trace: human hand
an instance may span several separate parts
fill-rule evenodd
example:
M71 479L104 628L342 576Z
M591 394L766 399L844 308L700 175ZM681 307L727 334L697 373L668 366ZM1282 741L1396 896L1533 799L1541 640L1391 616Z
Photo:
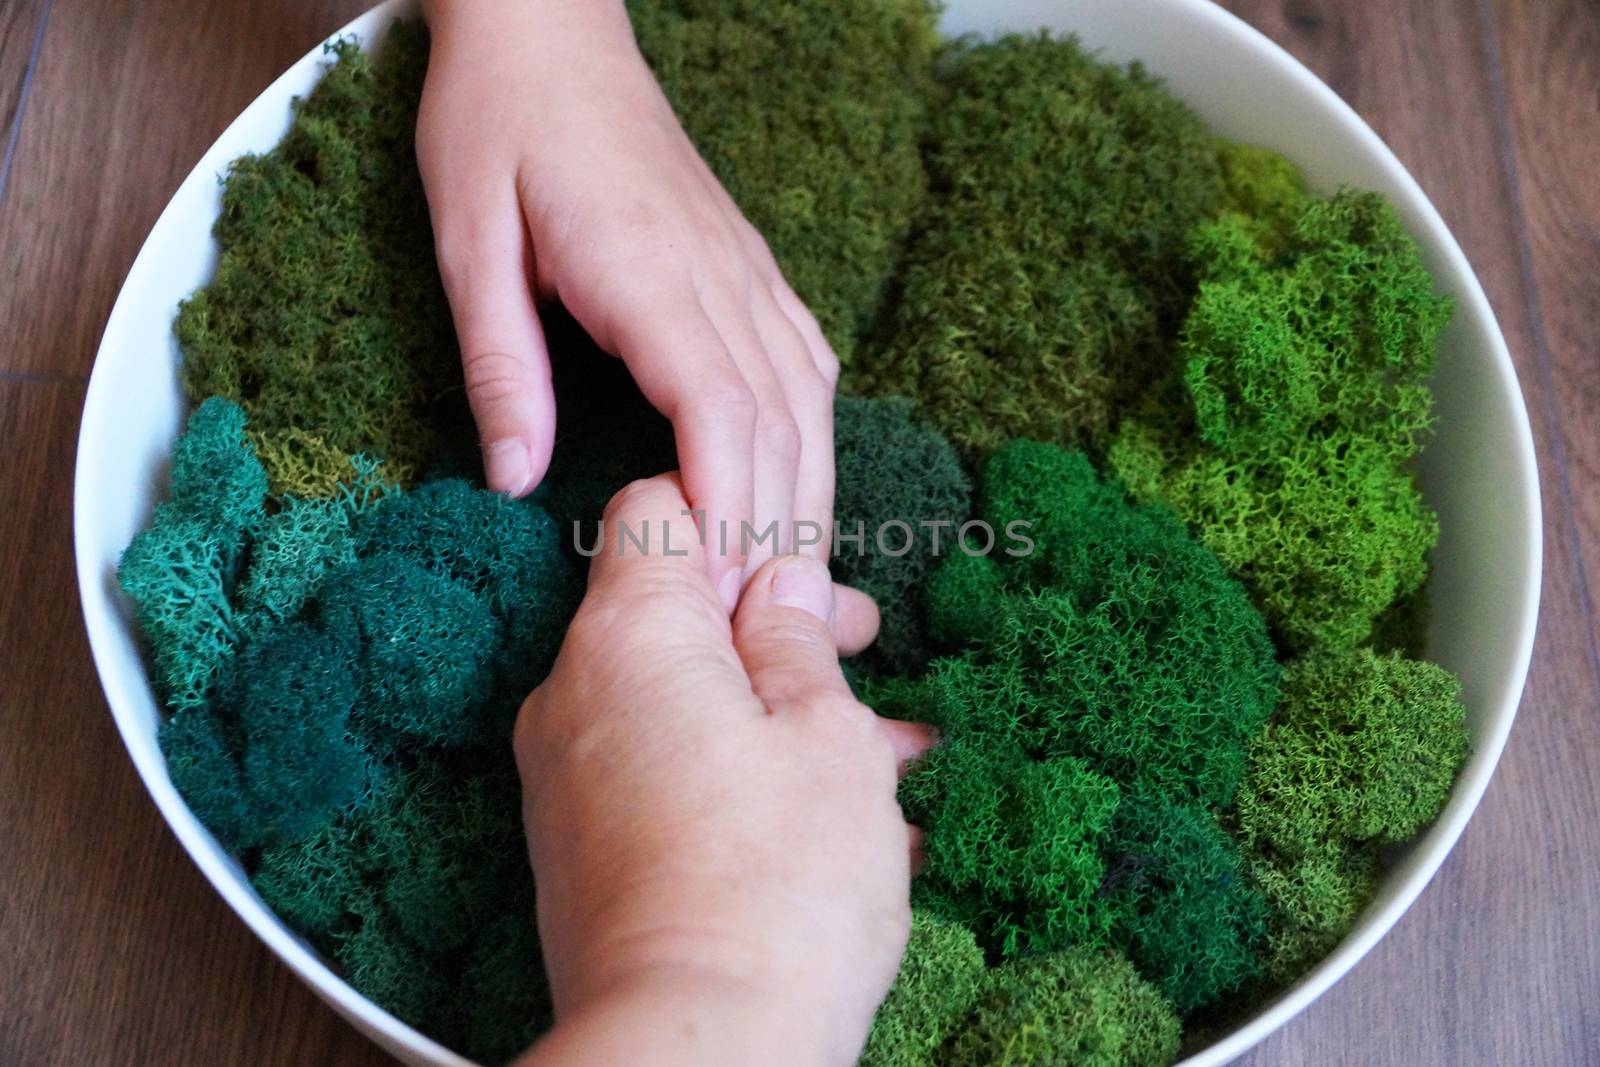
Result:
M853 698L840 671L830 623L843 633L859 627L840 618L823 564L793 555L772 560L753 577L731 622L710 583L678 478L668 475L630 485L613 499L606 516L607 546L592 562L588 591L551 674L522 707L515 735L541 934L558 1022L526 1063L846 1064L858 1056L874 1011L894 978L908 932L911 831L895 799L897 772L931 741L926 728L879 718ZM622 523L636 532L648 528L653 554L619 553Z
M708 570L729 612L741 586L775 547L758 543L747 556L739 522L778 523L778 552L801 551L823 559L831 541L833 492L832 399L839 365L815 320L787 284L766 246L698 155L639 53L621 0L433 0L425 4L433 46L418 123L417 152L432 215L438 259L462 348L467 392L484 448L488 486L520 497L540 482L550 458L556 418L548 358L534 301L559 299L602 348L621 356L646 398L672 422L686 495L692 506L707 511L710 531L728 529L729 553L708 558ZM794 544L796 520L815 525L816 545Z

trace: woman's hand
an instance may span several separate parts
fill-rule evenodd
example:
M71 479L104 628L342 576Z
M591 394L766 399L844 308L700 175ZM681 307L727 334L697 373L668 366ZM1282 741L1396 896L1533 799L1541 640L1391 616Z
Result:
M646 398L673 423L685 492L693 507L706 510L713 533L727 524L729 552L706 561L724 607L731 612L741 584L775 549L767 542L745 555L740 522L778 523L778 552L793 551L794 521L808 521L799 538L819 542L800 550L823 559L830 541L833 494L832 403L838 363L812 316L786 283L766 246L701 160L638 51L621 0L433 0L425 5L433 42L418 128L418 156L432 214L439 263L462 347L467 390L485 452L489 487L520 496L539 483L549 462L557 416L536 300L560 300L601 346L623 358Z
M549 679L524 703L515 734L543 946L556 1008L557 1026L529 1055L528 1064L848 1064L858 1055L875 1009L893 980L908 931L911 834L895 800L897 771L930 742L926 729L879 718L853 698L841 674L830 624L842 630L826 569L818 561L788 555L768 562L753 578L731 622L710 583L678 478L667 475L626 487L607 509L605 550L592 561L588 591ZM621 540L621 525L649 532L650 555Z

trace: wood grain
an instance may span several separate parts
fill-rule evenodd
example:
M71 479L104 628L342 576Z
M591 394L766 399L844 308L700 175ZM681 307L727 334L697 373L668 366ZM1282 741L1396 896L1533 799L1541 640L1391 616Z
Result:
M0 199L3 194L16 124L29 80L34 49L45 12L46 0L11 0L0 7Z
M293 59L364 6L366 0L53 0L0 219L0 610L0 1064L352 1064L389 1062L306 992L226 909L175 844L132 772L99 694L78 619L70 553L70 466L84 379L113 296L142 238L181 177L230 118ZM1299 56L1371 121L1429 193L1477 268L1511 345L1531 411L1545 488L1546 570L1539 642L1519 721L1482 807L1432 886L1376 950L1340 985L1244 1061L1253 1064L1600 1065L1600 674L1596 664L1593 606L1600 576L1600 328L1600 7L1587 0L1226 0L1229 6ZM13 75L25 61L44 0L0 0L0 124L16 100Z

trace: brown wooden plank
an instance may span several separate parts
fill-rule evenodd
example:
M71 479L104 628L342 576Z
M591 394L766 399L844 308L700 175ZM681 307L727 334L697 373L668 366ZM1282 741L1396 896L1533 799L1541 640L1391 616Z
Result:
M1534 299L1540 330L1536 336L1542 371L1553 385L1561 448L1550 456L1550 492L1561 491L1571 510L1569 537L1576 541L1586 580L1586 606L1591 658L1598 661L1596 605L1600 600L1600 392L1600 91L1600 5L1579 0L1505 0L1496 7L1500 72L1504 81L1505 121L1514 151L1516 196L1525 228L1519 235L1527 286Z
M85 377L110 305L141 242L180 180L231 119L294 60L368 5L367 0L328 0L252 3L247 0L142 0L135 4L102 0L54 0L34 78L33 97L21 124L6 199L0 210L0 338L0 371Z
M3 196L5 164L11 145L11 138L29 77L35 46L47 7L46 0L10 0L0 7L0 196Z
M90 662L77 603L70 538L71 472L83 386L73 382L0 382L0 439L6 450L0 473L0 618L0 857L0 1064L374 1064L390 1062L304 988L229 911L176 843L139 782L114 729Z
M1579 582L1562 499L1551 490L1553 405L1568 379L1542 379L1517 249L1517 207L1505 171L1487 62L1490 26L1476 0L1441 0L1426 4L1314 0L1230 0L1225 4L1276 39L1337 89L1383 136L1433 199L1479 273L1511 346L1530 406L1546 489L1546 572L1539 644L1517 727L1481 808L1435 882L1393 931L1347 979L1243 1062L1251 1064L1580 1064L1600 1059L1600 902L1592 888L1600 874L1593 828L1600 819L1600 719ZM1591 103L1597 84L1584 83Z

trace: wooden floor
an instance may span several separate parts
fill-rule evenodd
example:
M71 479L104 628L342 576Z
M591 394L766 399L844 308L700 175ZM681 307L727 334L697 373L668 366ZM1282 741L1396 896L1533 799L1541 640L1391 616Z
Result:
M99 331L140 242L179 180L235 113L291 61L363 7L368 0L0 0L0 674L0 1064L355 1064L388 1062L306 991L231 915L180 850L138 783L113 728L90 665L76 601L70 549L70 483L79 410ZM1600 1065L1600 664L1594 611L1600 588L1600 5L1591 0L1232 0L1226 4L1296 54L1366 116L1431 195L1478 270L1510 343L1532 415L1545 497L1546 569L1541 630L1520 718L1481 809L1437 879L1401 923L1345 981L1245 1061L1257 1065Z

